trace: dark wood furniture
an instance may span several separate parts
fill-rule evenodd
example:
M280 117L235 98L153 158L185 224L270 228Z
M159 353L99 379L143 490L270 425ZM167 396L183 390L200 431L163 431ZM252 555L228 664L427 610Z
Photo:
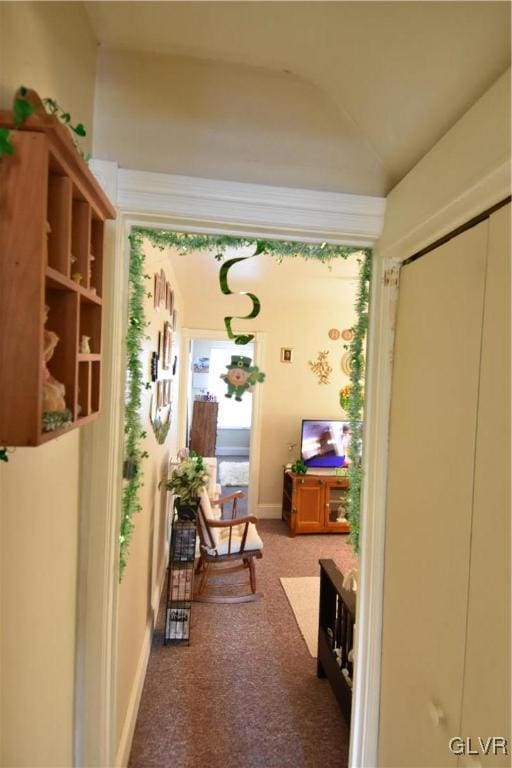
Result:
M262 544L255 527L258 518L248 515L237 518L237 500L245 495L241 490L212 502L204 491L200 500L197 518L201 552L195 575L200 575L199 587L193 598L198 601L224 603L236 603L254 601L259 597L256 590L256 582L255 559L262 558ZM206 593L209 576L249 570L250 593L239 595L231 593ZM224 507L228 502L232 503L231 516L228 520L223 517ZM220 589L225 589L226 584L221 584Z
M218 403L210 401L199 401L195 400L193 404L192 424L190 438L190 448L202 457L211 457L215 456L216 446Z
M331 559L320 560L320 597L318 643L317 674L319 678L327 677L348 724L350 724L352 699L354 626L356 618L356 600L354 592L343 589L343 575Z
M347 491L349 487L348 478L334 475L317 475L309 473L302 475L295 474L289 470L284 471L283 484L282 519L289 525L292 536L305 533L348 533L350 529L346 518L347 504Z
M35 446L57 437L68 429L86 424L98 416L100 405L103 248L104 222L117 216L114 209L72 142L68 129L53 116L48 116L35 92L29 92L29 100L37 106L36 112L23 124L22 129L11 133L14 152L0 161L0 440L1 444L16 446ZM47 364L49 375L65 388L65 406L71 417L70 425L53 431L43 431L43 381L48 382L48 374L43 363L46 331L56 334L59 342ZM0 112L0 126L12 128L12 113ZM88 336L90 349L81 351L81 336ZM45 327L46 306L48 316Z

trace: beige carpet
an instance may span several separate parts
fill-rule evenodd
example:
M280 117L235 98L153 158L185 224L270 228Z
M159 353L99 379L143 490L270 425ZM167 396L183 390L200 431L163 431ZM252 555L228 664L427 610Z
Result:
M317 657L320 578L316 577L291 577L289 578L280 578L280 580L293 612L299 628L308 648L310 655L315 658Z

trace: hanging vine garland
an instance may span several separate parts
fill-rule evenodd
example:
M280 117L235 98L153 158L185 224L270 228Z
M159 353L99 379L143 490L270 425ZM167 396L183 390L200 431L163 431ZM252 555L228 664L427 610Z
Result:
M124 415L125 449L124 475L125 483L123 488L120 533L120 580L126 566L127 553L134 525L132 518L135 513L140 511L139 490L142 485L142 460L149 455L141 450L139 441L147 435L142 429L139 412L140 410L143 372L141 358L142 345L147 325L144 314L144 299L145 291L144 280L150 277L143 272L144 262L144 255L142 250L143 236L133 229L129 237L130 245L128 316L128 324L125 341L127 356L127 392Z
M357 318L349 348L351 366L350 375L350 388L346 410L349 418L351 434L351 440L349 446L349 453L350 463L348 473L350 485L348 492L348 517L350 524L350 540L356 554L359 554L360 522L360 501L363 472L360 458L362 443L362 429L361 420L363 416L364 402L364 382L365 368L364 349L368 326L368 313L369 293L371 274L371 250L365 250L361 268L355 306Z
M251 256L234 258L227 261L222 264L219 275L219 280L222 293L226 295L231 295L236 293L229 288L227 279L228 273L232 266L247 259L258 255L264 252L264 242L258 241L255 252ZM235 344L242 345L246 345L254 339L254 335L237 334L232 331L232 324L233 316L226 316L224 320L228 338L234 340ZM239 319L253 319L259 315L261 305L259 299L252 293L243 291L239 293L248 297L253 303L253 307L250 313L245 316L239 316Z
M132 518L141 508L138 491L142 486L142 462L149 454L140 448L140 440L147 436L142 429L139 415L142 388L150 385L143 382L141 355L146 326L143 306L145 291L144 280L150 278L144 272L143 241L147 241L153 246L163 250L168 247L176 247L181 255L199 251L210 251L218 261L223 261L226 251L254 245L255 240L225 235L201 235L138 227L134 227L129 238L130 244L128 329L126 336L127 366L127 396L125 410L125 455L120 538L120 580L124 572L129 544L134 525ZM367 325L368 288L370 276L371 251L366 250L361 270L359 291L356 306L358 319L350 349L352 360L351 380L352 384L350 404L348 410L352 432L349 502L350 506L351 538L355 551L359 550L359 501L362 471L359 465L358 447L361 443L361 430L358 422L362 415L364 364L361 354ZM313 259L327 264L337 258L346 258L355 253L362 253L360 248L335 245L259 240L256 244L256 251L252 256L264 253L272 255L280 264L284 258ZM241 257L225 262L221 268L228 294L232 293L227 284L227 272ZM241 334L235 334L231 326L232 317L224 318L229 337L243 339L239 344L248 343ZM251 319L259 315L260 305L256 296L246 293L253 301L253 309L249 316L240 319Z

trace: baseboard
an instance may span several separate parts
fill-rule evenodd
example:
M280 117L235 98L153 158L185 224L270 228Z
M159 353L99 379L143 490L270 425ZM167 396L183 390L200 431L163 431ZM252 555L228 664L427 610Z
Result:
M150 654L152 633L153 628L151 623L147 625L141 651L131 692L125 719L122 730L116 758L116 768L124 768L128 765L136 722Z
M279 504L258 504L256 512L256 516L261 519L281 519L282 513L282 506Z
M239 447L228 447L216 448L216 456L249 456L249 448Z
M152 601L153 621L147 625L138 662L119 744L116 757L116 768L124 768L128 765L139 708L149 660L154 626L156 622L162 589L165 582L166 569L164 565L162 574L153 590Z

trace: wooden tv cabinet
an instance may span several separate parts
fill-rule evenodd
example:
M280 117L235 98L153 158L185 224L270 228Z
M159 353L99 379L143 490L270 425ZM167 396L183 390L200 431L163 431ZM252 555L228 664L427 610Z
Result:
M292 536L307 533L349 533L350 529L346 517L349 482L347 478L335 475L315 474L309 472L305 475L298 475L289 470L285 470L283 480L282 519L289 525Z

